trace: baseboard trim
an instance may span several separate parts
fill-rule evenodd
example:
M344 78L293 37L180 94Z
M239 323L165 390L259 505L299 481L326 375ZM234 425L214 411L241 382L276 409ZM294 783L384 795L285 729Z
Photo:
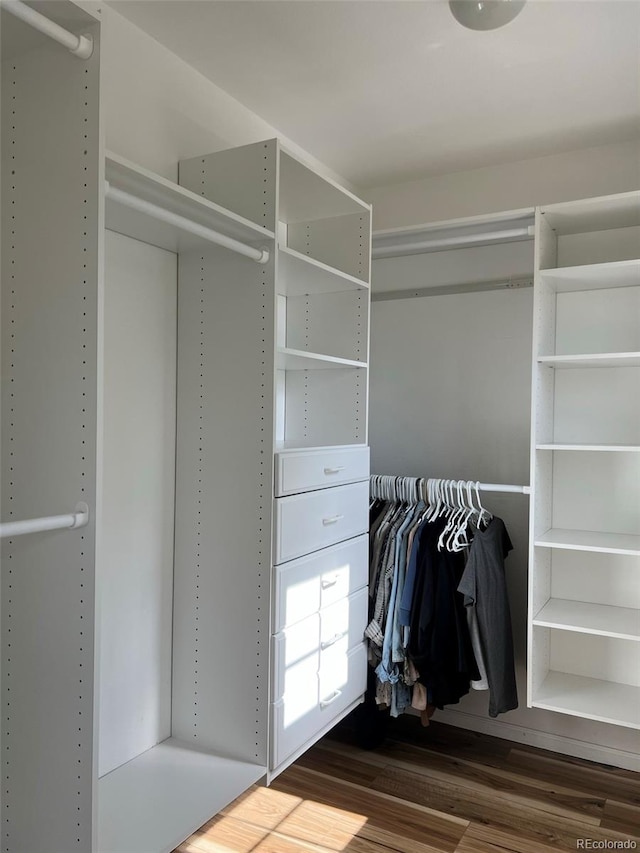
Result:
M480 717L460 711L450 710L441 710L436 713L436 720L456 727L489 735L522 744L526 744L550 751L634 771L640 772L640 755L632 752L604 746L511 724L503 721Z

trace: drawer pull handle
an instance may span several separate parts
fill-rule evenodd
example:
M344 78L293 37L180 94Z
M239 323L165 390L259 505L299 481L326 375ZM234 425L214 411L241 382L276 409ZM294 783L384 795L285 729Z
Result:
M345 469L345 466L339 466L335 467L325 467L324 470L325 475L330 475L337 474Z
M335 701L342 695L342 691L336 690L333 695L329 699L321 700L319 704L321 708L325 708L331 704Z
M340 514L341 515L336 515L331 517L323 518L322 523L325 527L336 523L344 518L344 515Z
M331 580L322 578L321 583L321 588L324 590L332 587L336 585L339 579L339 575L335 575Z
M337 633L329 640L321 642L320 646L322 651L330 647L346 636L346 632L340 632L342 633Z

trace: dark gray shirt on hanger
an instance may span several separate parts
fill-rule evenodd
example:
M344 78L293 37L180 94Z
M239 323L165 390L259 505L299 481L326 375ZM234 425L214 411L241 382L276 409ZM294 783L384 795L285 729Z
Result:
M518 707L511 620L507 590L504 559L513 547L502 519L494 517L484 531L477 530L471 545L468 560L457 590L464 595L465 606L475 608L483 656L486 668L490 694L489 713L491 717Z

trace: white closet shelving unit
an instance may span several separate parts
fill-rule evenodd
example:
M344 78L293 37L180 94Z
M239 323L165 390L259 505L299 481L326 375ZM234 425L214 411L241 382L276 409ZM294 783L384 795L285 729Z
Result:
M99 123L100 25L72 3L47 4L46 13L67 29L93 35L94 53L84 61L2 12L2 522L21 521L89 505L88 525L2 539L3 723L2 847L9 853L166 853L252 783L275 774L358 702L364 690L365 661L362 653L367 517L366 379L368 346L369 207L282 152L276 140L257 146L260 170L246 190L261 212L278 185L281 214L252 215L177 185L119 158L103 155ZM277 455L286 507L273 500L274 450L280 442L308 450ZM211 231L249 247L251 258L211 242ZM316 515L301 514L311 527L305 539L296 521L300 499L308 497ZM274 567L273 528L294 558ZM300 649L312 639L311 669L297 670ZM167 364L166 376L151 356L150 342ZM155 270L163 296L154 297Z
M640 728L640 456L640 192L548 206L536 212L536 277L535 281L531 477L532 482L529 609L529 705L633 728Z
M239 214L275 230L278 236L275 272L276 315L276 449L366 444L368 346L371 232L369 206L332 181L315 173L274 141L241 147L180 163L180 184L208 198L217 198Z
M230 273L222 315L216 308L219 332L213 336L205 363L194 352L182 352L182 363L205 364L205 383L212 365L218 370L217 408L229 410L219 421L219 433L206 439L205 451L229 479L221 494L238 491L257 506L253 525L243 510L239 519L234 510L213 514L206 521L217 540L226 537L231 551L240 537L251 551L242 559L259 565L265 616L272 595L271 629L266 618L261 639L271 643L272 670L269 691L269 778L273 777L361 701L366 685L366 658L363 635L367 615L368 491L369 462L367 424L371 230L371 207L302 162L275 139L180 162L180 184L277 234L273 265L252 281ZM199 290L180 292L180 315L197 313ZM245 458L246 448L260 445L259 458ZM238 409L245 397L254 408L241 415ZM238 415L252 435L238 435ZM258 349L247 360L247 346ZM182 463L194 469L196 458Z
M135 755L137 740L143 746L142 734L134 722L126 724L120 708L114 722L105 709L118 705L140 713L128 683L137 675L127 656L112 661L114 645L122 646L122 631L128 629L130 647L163 641L140 630L150 617L132 610L132 621L127 626L121 613L137 605L129 603L126 596L139 594L132 576L122 586L122 596L102 604L102 624L98 660L108 660L109 682L101 688L101 727L112 727L100 740L110 751L129 759L111 770L112 761L99 769L97 851L167 851L266 773L266 691L268 658L261 634L261 587L255 543L244 552L240 541L234 547L204 520L211 513L236 515L236 536L239 499L228 479L204 453L204 442L223 420L215 401L215 385L204 387L205 368L184 363L186 351L205 361L211 337L219 334L214 321L218 299L223 300L230 268L253 283L264 275L272 261L262 264L212 243L206 234L209 229L255 248L273 250L274 233L112 154L105 159L106 194L105 223L108 230L177 255L178 299L185 293L197 294L198 309L191 315L179 311L177 398L168 420L177 419L174 459L178 468L175 495L175 557L171 578L154 578L155 587L148 589L151 618L164 621L170 651L160 681L147 699L156 705L152 713L170 720L168 737ZM100 556L116 535L130 542L138 520L130 519L118 531L104 523L98 543L98 582L112 587L117 569ZM259 466L260 444L247 428L255 432L258 404L233 431L246 442L242 464ZM130 208L112 188L205 228L203 236L157 218L146 209ZM119 317L105 313L104 340L117 347L117 331L106 324L126 321L127 303ZM255 497L248 495L243 511L248 525L257 524L259 487ZM172 607L164 614L154 608L162 583L169 583ZM122 392L113 387L103 400L106 420ZM245 341L245 359L259 366L259 354ZM101 467L118 464L106 442ZM155 665L159 649L138 652ZM246 674L246 678L229 678L229 666ZM107 514L108 501L116 501L114 494L103 496L103 511ZM184 464L195 452L197 469ZM245 472L240 465L236 473L239 485ZM149 393L141 386L128 389L139 394ZM139 482L149 476L142 468L137 474ZM108 306L110 282L107 278L105 300ZM143 428L152 433L155 426L149 422ZM220 655L222 646L234 651ZM105 348L105 361L114 353ZM235 618L241 612L247 621ZM172 686L163 691L163 681Z

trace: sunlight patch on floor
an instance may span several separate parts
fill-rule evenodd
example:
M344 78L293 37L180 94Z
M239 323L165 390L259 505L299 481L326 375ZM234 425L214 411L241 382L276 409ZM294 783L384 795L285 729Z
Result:
M339 853L346 850L368 820L365 816L262 787L254 787L241 796L177 849L182 853L305 853L305 851L321 853Z

